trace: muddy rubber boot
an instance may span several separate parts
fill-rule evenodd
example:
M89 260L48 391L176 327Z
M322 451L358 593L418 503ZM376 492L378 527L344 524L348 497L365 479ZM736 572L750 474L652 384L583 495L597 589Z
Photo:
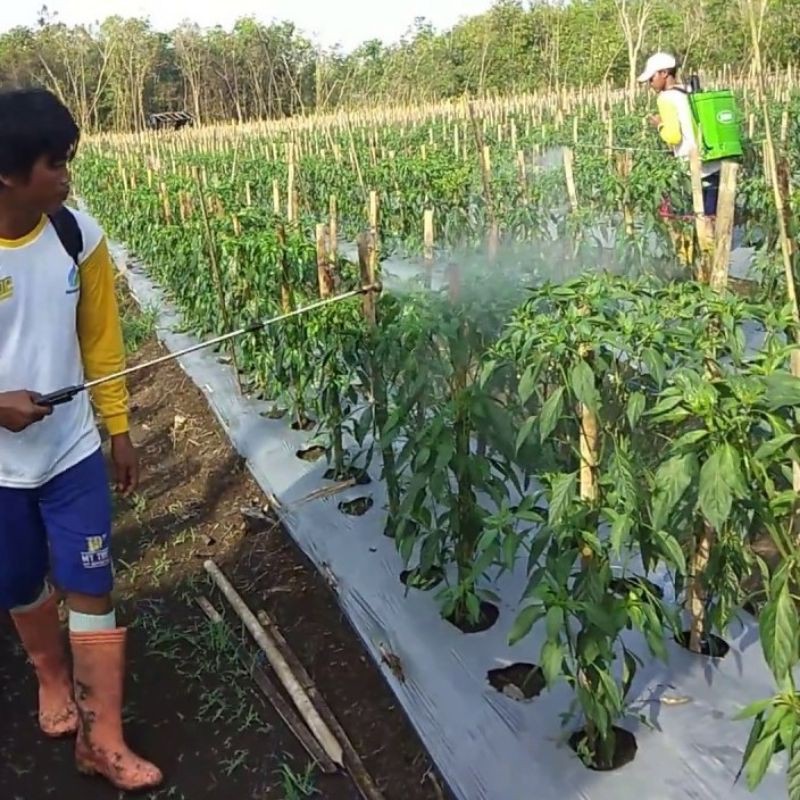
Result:
M78 727L78 713L73 697L73 688L65 639L62 632L58 615L58 603L55 593L51 592L50 596L40 604L30 610L11 612L11 616L26 652L35 669L39 685L39 723L42 730L47 736L55 738L74 734Z
M76 747L76 765L79 771L88 775L98 774L104 776L118 789L133 791L157 787L164 778L157 767L133 753L124 742L122 724L123 688L124 684L126 628L117 628L106 631L70 634L74 664L75 696L80 718Z

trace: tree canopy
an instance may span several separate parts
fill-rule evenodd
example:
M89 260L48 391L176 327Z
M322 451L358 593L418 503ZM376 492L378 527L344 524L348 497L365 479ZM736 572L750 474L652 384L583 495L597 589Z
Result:
M36 27L16 28L0 36L0 85L42 84L53 90L73 109L82 126L88 130L141 128L149 112L186 109L202 122L270 118L366 103L418 101L460 95L596 84L605 80L617 85L630 83L648 50L672 49L688 67L710 69L750 63L750 38L739 0L571 0L498 0L488 12L464 19L448 30L437 31L423 18L416 18L398 43L368 40L350 52L317 46L289 21L266 24L250 17L239 19L229 30L218 27L203 29L188 21L168 33L155 30L147 19L110 17L96 26L67 26L43 9ZM800 53L800 14L796 14L796 0L771 0L762 33L763 49L778 67L797 60Z

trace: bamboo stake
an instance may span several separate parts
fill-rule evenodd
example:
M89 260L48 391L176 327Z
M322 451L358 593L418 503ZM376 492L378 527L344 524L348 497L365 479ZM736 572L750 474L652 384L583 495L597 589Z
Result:
M570 148L564 148L563 153L563 160L568 194L571 208L574 213L578 210L578 200L574 176L574 151Z
M273 197L273 211L276 216L281 216L281 202L279 180L275 178L272 185Z
M334 284L333 275L330 268L329 255L330 250L328 229L324 222L316 225L317 269L320 298L324 299L330 296L334 291Z
M424 211L423 226L424 252L425 272L425 287L431 288L434 250L434 214L433 209L427 209Z
M713 260L709 281L712 288L721 292L727 287L730 264L735 211L735 197L739 165L734 162L724 162L721 172L720 190L715 229L715 240Z
M339 766L344 766L343 750L339 742L321 717L305 691L295 676L274 640L265 630L226 577L212 560L206 560L204 567L222 592L268 659L277 676L289 694L297 709L331 760Z
M305 724L283 697L278 689L263 670L255 663L250 663L243 651L240 655L241 661L258 687L271 704L283 721L324 773L333 774L337 772L337 767L327 755L317 740L311 733ZM225 625L224 619L207 598L200 596L195 599L198 605L212 623L220 625Z

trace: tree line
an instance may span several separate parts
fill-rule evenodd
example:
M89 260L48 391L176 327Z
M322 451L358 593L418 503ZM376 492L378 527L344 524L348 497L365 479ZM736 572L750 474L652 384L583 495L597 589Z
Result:
M498 0L487 13L463 19L448 30L438 32L423 18L416 18L398 43L368 40L350 52L317 46L290 22L262 23L253 18L241 18L228 30L218 27L203 29L188 21L170 32L156 31L146 19L112 16L95 26L66 26L43 7L36 26L16 28L0 35L0 86L44 84L71 106L82 127L88 130L142 129L150 112L187 109L201 122L273 118L383 101L414 102L468 94L521 91L607 82L632 85L646 53L659 47L676 52L687 67L709 69L749 64L751 37L743 7L749 0L561 0ZM797 61L800 54L800 19L796 0L770 0L761 23L762 48L776 67Z

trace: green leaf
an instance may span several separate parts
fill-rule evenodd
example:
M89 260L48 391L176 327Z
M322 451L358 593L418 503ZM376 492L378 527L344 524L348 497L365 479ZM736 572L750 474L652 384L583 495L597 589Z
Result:
M544 442L551 434L555 428L562 414L564 389L563 387L558 387L546 401L543 405L539 418L539 426L540 442Z
M761 611L759 619L759 629L762 646L765 658L779 684L787 678L796 658L797 648L798 613L791 596L788 582L783 580L779 593L765 604Z
M654 533L654 538L659 550L672 566L681 574L686 573L686 565L685 556L678 540L673 536L661 530Z
M752 717L754 717L764 712L767 708L771 706L773 702L773 698L769 698L763 700L755 701L737 713L733 718L736 721L740 721Z
M645 409L646 405L646 399L644 394L640 392L634 392L629 398L627 406L627 417L631 428L635 428Z
M722 472L722 478L737 498L742 498L747 497L749 493L742 470L742 461L738 450L729 443L726 443L721 446L720 465Z
M642 359L648 371L659 387L663 385L666 372L663 358L659 354L658 352L651 348L647 348L642 355Z
M552 686L562 675L563 653L561 645L549 640L543 644L540 658L541 662L541 667L548 686Z
M679 456L675 456L662 463L657 470L654 481L655 487L653 506L653 525L657 528L663 528L666 524L669 516L695 477L697 470L697 458L692 452Z
M752 751L745 768L746 782L749 790L753 791L761 781L765 773L774 754L776 740L779 734L775 732L757 742Z
M705 429L701 429L687 432L674 442L672 446L674 450L678 450L695 445L704 439L710 433Z
M740 767L734 780L737 783L748 763L756 745L761 738L764 726L763 721L763 711L757 714L754 720L749 734L748 739L743 755ZM771 697L769 700L765 701L768 705L772 703ZM738 720L738 717L733 718Z
M633 522L631 517L626 514L617 514L612 525L610 533L610 542L613 552L620 554L623 546L627 540L633 528Z
M634 656L627 648L623 648L624 661L622 691L623 698L627 696L629 692L637 671L637 662Z
M765 399L767 406L771 411L783 407L795 407L800 405L800 379L788 373L782 372L776 372L765 376L764 381L766 388Z
M529 416L522 425L518 433L515 444L515 453L518 454L528 438L536 422L536 416Z
M595 376L587 361L580 360L571 371L570 380L571 388L577 399L592 411L597 411L597 391L595 385Z
M762 444L756 451L754 455L757 460L765 460L770 458L776 453L798 438L797 434L790 433L780 435Z
M723 448L717 448L702 466L700 471L699 492L699 502L700 508L705 517L715 529L720 530L732 512L733 496L730 488L724 477L723 468L724 457Z
M577 472L566 474L560 474L553 480L549 504L548 515L549 522L553 524L559 521L566 512L575 497L577 486Z
M564 622L564 610L559 606L552 606L547 610L546 625L547 639L557 641L561 632Z
M535 375L533 366L529 366L524 372L519 382L518 390L520 402L524 405L531 397L535 389Z
M791 753L793 744L795 737L797 719L792 708L786 710L788 712L781 722L779 729L779 735L781 742L787 753Z
M544 605L538 604L525 607L517 616L513 624L508 637L508 643L511 647L523 638L528 635L534 624L545 615L546 611Z

